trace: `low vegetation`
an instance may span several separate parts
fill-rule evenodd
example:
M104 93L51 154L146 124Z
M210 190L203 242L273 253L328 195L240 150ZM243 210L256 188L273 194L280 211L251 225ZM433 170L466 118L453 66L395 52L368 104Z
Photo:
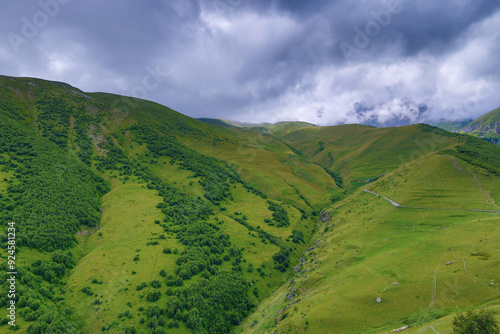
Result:
M500 333L497 321L496 320L492 311L489 310L482 309L476 312L469 310L465 313L457 315L453 320L453 334L496 334Z

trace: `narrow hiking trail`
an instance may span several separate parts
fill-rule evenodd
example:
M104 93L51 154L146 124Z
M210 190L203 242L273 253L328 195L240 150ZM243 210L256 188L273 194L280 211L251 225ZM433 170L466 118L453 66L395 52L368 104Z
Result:
M431 301L428 307L427 312L428 313L434 306L436 300L437 292L437 271L438 270L434 271L434 278L432 290L432 296Z
M422 318L417 323L417 325L421 324L425 319L431 310L434 306L436 300L437 292L437 271L438 270L434 271L434 278L432 284L432 291L431 300ZM419 330L416 334L422 333L432 326L428 326Z
M440 333L435 330L433 326L430 326L430 327L435 333L440 334Z
M463 168L458 165L458 162L455 157L451 156L447 156L450 157L453 161L453 167L461 171L463 171Z
M473 179L477 184L480 190L492 205L500 209L500 206L497 205L494 200L491 196L491 192L494 188L494 186L493 186L496 181L497 180L493 180L491 187L491 188L487 193L482 187L482 185L478 179L476 173L473 171L468 171L459 166L458 162L455 157L449 156L453 161L453 167L457 169L458 170L472 174Z
M373 191L366 189L365 188L365 192L367 192L379 197L382 197L391 203L393 206L398 207L404 207L404 206L385 196L379 194Z
M371 190L367 189L364 190L364 191L378 197L381 197L388 201L394 206L400 208L416 209L429 210L439 210L460 211L466 211L481 212L500 213L500 210L496 210L476 209L472 209L450 208L444 208L426 207L422 207L406 206L399 203L385 196Z
M500 209L500 207L497 205L496 204L494 200L491 196L491 194L490 196L491 190L488 192L484 191L481 184L476 175L473 171L471 171L473 178L476 182L478 185L479 189L492 204L494 206ZM494 181L493 182L494 184Z
M495 206L500 208L500 206L498 206L495 202L493 198L491 198L491 191L494 189L494 185L497 180L493 180L489 191L488 194L488 195L491 199L494 206Z

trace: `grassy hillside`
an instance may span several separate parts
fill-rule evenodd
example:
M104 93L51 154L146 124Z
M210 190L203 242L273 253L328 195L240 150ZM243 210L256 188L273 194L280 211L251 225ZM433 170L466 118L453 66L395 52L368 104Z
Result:
M297 121L285 121L274 123L261 123L257 124L241 123L226 121L222 121L226 124L228 123L241 128L246 129L250 129L275 136L276 137L282 137L289 133L299 129L304 128L314 127L315 125L310 123ZM212 121L205 119L204 121L208 123L215 123L212 119Z
M463 127L463 132L485 139L495 144L500 144L500 107L482 116Z
M7 275L9 254L8 221L16 222L17 317L18 333L229 333L302 332L313 333L383 333L406 324L425 330L433 324L448 328L453 307L497 305L496 268L499 205L500 148L470 136L453 134L425 125L391 128L378 128L356 125L317 127L307 123L285 122L256 129L196 120L153 102L105 93L85 93L69 85L37 79L0 77L0 215L5 232L0 237L0 265L4 274L0 307L9 304ZM0 333L11 331L5 317L0 323Z
M411 326L411 334L425 328L432 332L429 326L433 324L444 333L450 333L452 316L457 309L465 306L498 305L500 296L495 280L498 276L499 250L498 246L500 202L495 186L498 178L483 169L470 166L463 161L446 155L430 154L391 172L386 177L360 189L350 197L328 209L330 220L321 226L314 246L304 253L301 260L295 264L296 276L260 305L256 313L250 316L242 327L244 332L343 333L385 333L404 326ZM384 198L365 192L365 187L408 207L396 207ZM496 210L490 212L474 210Z
M341 125L330 127L320 127L301 129L286 135L283 140L306 155L310 159L345 179L343 183L346 189L354 189L379 178L402 165L428 154L447 147L452 147L459 143L456 139L438 132L432 132L427 125L416 125L393 128L378 128L360 125Z
M267 125L266 128L270 130L274 136L281 137L282 137L293 131L304 128L314 127L314 125L310 123L304 122L300 122L296 121L298 122L280 122L273 124Z

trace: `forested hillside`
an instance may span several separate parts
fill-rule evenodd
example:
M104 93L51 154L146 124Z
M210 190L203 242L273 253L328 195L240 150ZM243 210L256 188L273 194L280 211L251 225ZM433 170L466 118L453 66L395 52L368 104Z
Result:
M285 145L273 138L247 134L239 130L232 132L194 120L154 103L105 94L86 94L68 85L40 80L1 77L0 87L2 99L0 143L2 171L1 212L3 222L15 222L17 259L20 287L17 297L19 329L30 333L96 331L150 331L161 334L164 330L221 333L228 332L250 314L261 299L281 283L315 231L320 208L343 192L322 168L296 155ZM124 208L136 210L147 208L147 212L131 221L131 216L123 214ZM112 257L124 267L111 271L103 265ZM7 258L8 239L6 233L2 237L3 259ZM4 284L1 303L7 305L8 284ZM134 204L137 198L149 198L148 203ZM108 215L113 210L120 210L122 215ZM124 287L117 287L118 282L127 282ZM102 251L101 260L92 262ZM115 248L122 243L127 250ZM244 151L231 159L226 157ZM266 164L257 164L261 158Z
M315 127L305 123L282 123L262 129L199 121L152 102L104 93L87 93L66 84L29 78L1 77L0 82L0 215L4 233L0 235L0 251L3 280L0 306L5 309L9 304L9 255L14 255L10 233L15 225L16 313L17 333L266 333L278 330L302 333L361 332L383 332L396 325L422 325L451 313L454 306L497 304L498 293L489 279L495 279L498 249L491 240L500 233L495 226L498 221L500 149L484 141L422 125L382 129L357 125ZM454 261L445 271L447 280L457 273L461 297L429 306L427 281L443 262ZM374 300L387 289L388 280L397 281L391 302L378 304ZM9 319L2 316L0 332L10 332ZM471 272L487 289L465 280ZM433 245L424 254L416 251L419 243ZM364 189L401 203L400 208ZM406 270L406 263L420 263L414 271ZM450 248L461 252L447 261ZM409 304L396 303L412 295ZM473 236L467 235L470 224L474 224ZM391 252L399 256L386 257Z

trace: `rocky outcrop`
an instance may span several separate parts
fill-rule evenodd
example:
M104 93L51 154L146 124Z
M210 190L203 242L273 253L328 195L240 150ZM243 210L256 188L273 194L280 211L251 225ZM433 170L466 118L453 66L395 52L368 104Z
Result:
M483 126L482 123L483 123L481 119L475 121L470 123L464 127L462 131L465 133L470 134L475 136L486 140L496 145L500 145L500 121L496 122L493 122Z

